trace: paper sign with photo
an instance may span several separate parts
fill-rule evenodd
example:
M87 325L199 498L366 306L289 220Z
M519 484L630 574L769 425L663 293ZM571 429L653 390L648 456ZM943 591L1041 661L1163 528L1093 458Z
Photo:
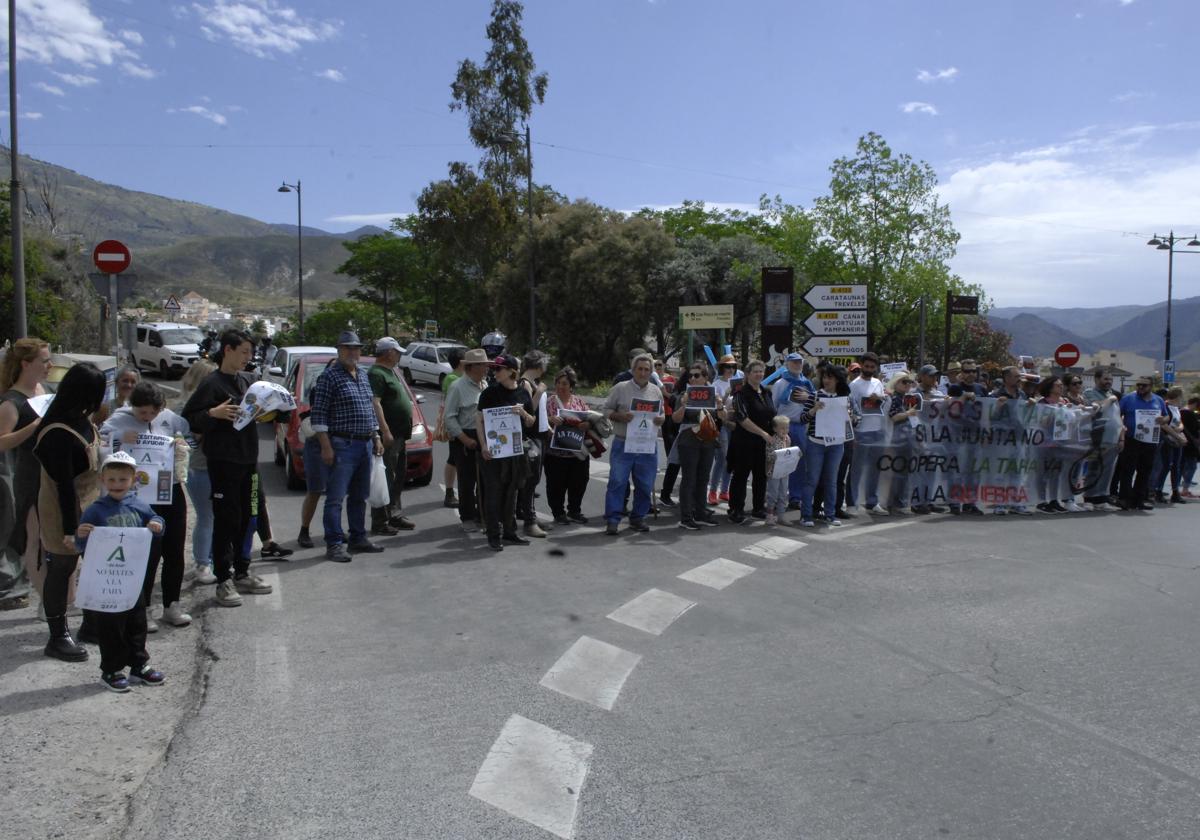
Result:
M138 433L134 441L128 443L115 434L111 443L112 451L124 451L133 457L136 463L134 481L131 490L134 495L151 505L170 504L173 498L175 454L176 441L174 437L148 433Z
M521 417L513 412L510 406L483 409L484 431L488 449L492 457L498 459L513 457L524 454L523 434Z
M1138 442L1155 444L1159 443L1160 430L1157 418L1161 415L1157 409L1137 409L1135 413L1135 438Z

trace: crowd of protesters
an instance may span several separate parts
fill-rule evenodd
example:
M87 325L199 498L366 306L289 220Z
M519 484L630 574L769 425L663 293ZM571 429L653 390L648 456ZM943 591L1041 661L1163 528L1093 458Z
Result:
M847 367L790 354L770 377L763 361L724 357L687 364L676 378L651 354L638 348L599 405L579 397L576 373L533 350L520 359L496 345L453 352L436 437L448 443L444 506L455 509L464 532L483 531L492 552L549 537L553 529L587 526L583 508L593 461L608 453L602 533L645 532L667 510L678 509L677 527L687 532L759 519L770 526L835 527L856 516L955 514L1033 515L1103 510L1145 511L1191 498L1200 447L1200 396L1185 401L1179 387L1153 392L1151 379L1138 378L1127 395L1114 390L1111 370L1095 370L1091 388L1076 374L1043 376L1007 366L989 387L973 359L955 363L944 374L931 364L912 371L892 364L885 383L876 354L866 353ZM112 691L128 692L130 683L160 684L165 676L150 664L145 640L163 622L183 628L192 621L181 600L189 553L195 585L215 585L214 604L236 608L246 595L268 595L272 585L251 571L252 536L259 534L263 559L284 559L293 552L275 542L259 468L256 424L238 425L239 407L254 381L254 343L247 334L231 329L186 373L174 411L161 389L130 367L118 371L111 397L103 372L85 362L69 368L43 416L34 407L50 369L49 347L35 338L16 341L0 365L0 448L10 480L0 483L4 527L0 536L0 606L23 607L36 589L48 627L47 655L70 662L88 659L85 643L100 644L102 680ZM406 445L413 426L413 402L396 372L402 346L389 336L375 342L375 366L359 368L364 343L351 331L337 341L337 355L311 387L304 455L307 485L297 545L313 548L310 526L322 497L325 557L337 563L385 549L369 538L394 536L417 526L401 513ZM882 448L901 461L921 448L923 410L986 399L1005 404L1070 409L1088 417L1092 435L1109 443L1092 462L1092 482L1075 488L1049 475L1036 475L1038 503L936 492L930 475L911 470L893 472L882 482ZM76 569L94 526L148 527L152 546L140 600L121 614L86 613L76 634L67 627ZM132 463L112 442L132 441L142 432L176 440L171 502L151 506L130 495ZM499 412L513 420L507 428L521 451L502 451L488 420ZM385 463L386 502L374 502L373 458ZM148 612L157 579L163 608L155 619ZM974 465L979 453L958 442L962 462ZM539 518L536 506L542 490L551 516ZM1102 487L1097 484L1104 455L1110 464Z

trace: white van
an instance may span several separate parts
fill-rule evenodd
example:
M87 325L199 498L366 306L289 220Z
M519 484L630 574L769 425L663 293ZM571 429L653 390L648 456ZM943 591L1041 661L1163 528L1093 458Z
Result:
M170 322L138 323L132 353L133 362L141 371L154 371L165 377L174 374L182 375L199 358L199 346L204 338L203 332L193 325Z

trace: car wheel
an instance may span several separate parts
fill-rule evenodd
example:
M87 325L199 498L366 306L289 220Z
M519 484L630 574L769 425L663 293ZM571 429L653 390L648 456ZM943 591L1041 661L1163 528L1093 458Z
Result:
M285 444L284 454L285 460L286 483L289 490L306 490L305 480L298 475L295 466L294 458L289 445Z
M160 376L164 380L169 378L170 374L170 369L165 360L160 360L158 368Z
M406 381L410 386L414 386L416 384L411 371L411 368L405 366L404 371L404 376Z

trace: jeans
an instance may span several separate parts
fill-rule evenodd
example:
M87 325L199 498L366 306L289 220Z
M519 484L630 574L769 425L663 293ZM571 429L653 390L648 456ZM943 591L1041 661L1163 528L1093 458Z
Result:
M719 452L715 453L708 487L710 491L728 493L731 479L731 473L728 469L727 460L731 431L731 427L727 424L720 429L719 446Z
M804 486L807 481L807 470L801 465L788 478L788 501L797 503L802 502ZM801 447L803 452L808 431L806 424L791 422L789 426L789 434L794 445Z
M818 486L822 489L826 520L834 520L836 512L837 482L838 471L844 454L845 444L826 445L808 440L806 446L807 480L802 501L802 515L805 520L813 520L813 494Z
M213 519L213 509L210 501L211 493L211 480L207 469L189 469L186 485L196 519L192 534L192 547L193 561L195 565L212 565Z
M371 456L373 451L373 442L334 436L330 436L329 440L334 452L334 462L328 469L326 494L323 512L324 539L328 548L347 542L341 523L343 502L346 508L351 545L366 542L366 503L370 489Z
M883 451L883 434L878 432L861 432L855 442L858 457L854 459L849 468L849 484L846 495L848 506L854 507L861 495L865 500L866 507L871 508L878 504L878 486L879 482L878 457Z
M766 513L782 516L786 513L789 497L789 483L791 476L783 478L767 478Z
M634 488L633 499L630 517L631 521L640 521L649 513L657 468L657 451L646 454L626 454L624 438L613 437L610 452L610 469L605 497L605 521L613 525L621 521L624 506L626 489L632 476Z
M676 448L681 477L679 497L680 516L683 521L704 518L708 515L706 496L706 478L712 474L712 463L716 450L715 446L686 445L681 440Z
M212 508L214 519L212 542L214 571L219 583L227 580L235 573L240 576L248 573L249 561L241 556L243 540L250 522L252 482L256 465L231 462L209 458L209 469L212 491Z
M1180 477L1182 458L1182 448L1169 445L1165 441L1159 443L1159 453L1151 480L1151 488L1154 493L1162 492L1163 485L1166 478L1170 476L1172 494L1178 494L1180 489Z

